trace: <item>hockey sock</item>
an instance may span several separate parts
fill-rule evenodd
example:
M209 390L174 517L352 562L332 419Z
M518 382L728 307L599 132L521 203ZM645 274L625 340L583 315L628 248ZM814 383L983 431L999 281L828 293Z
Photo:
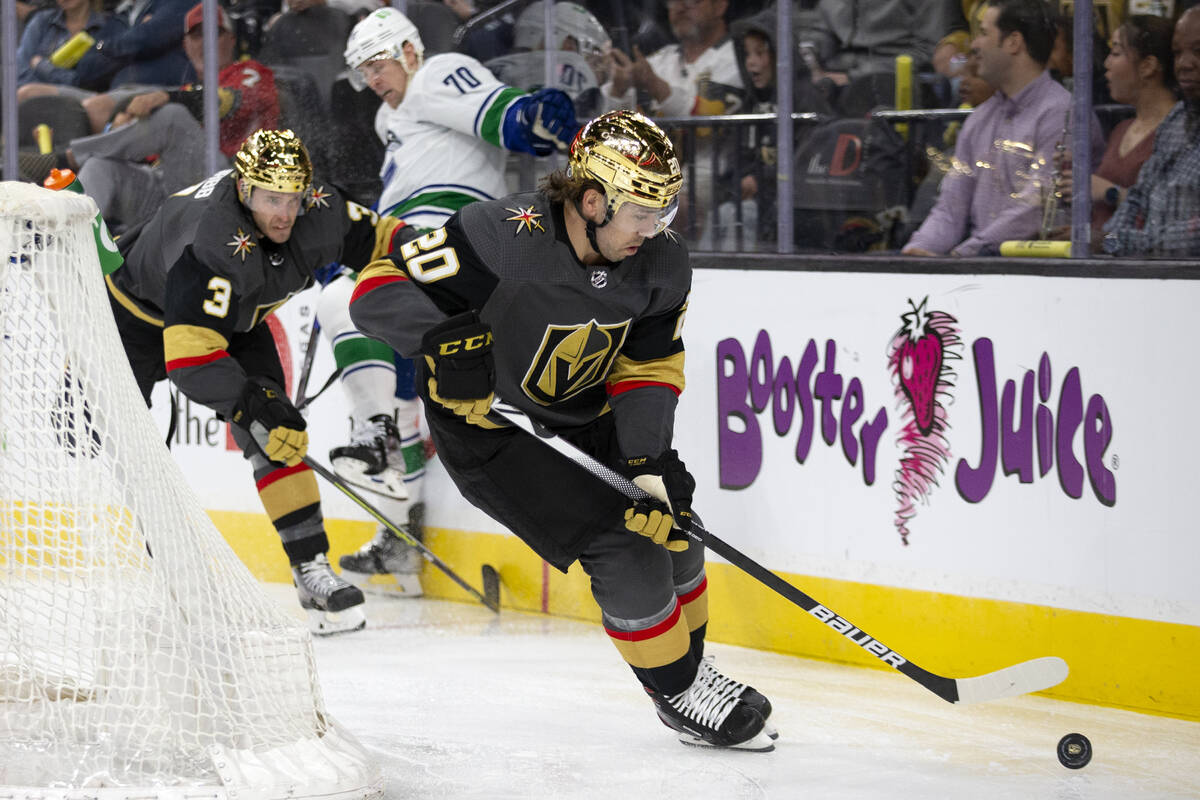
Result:
M697 662L703 657L708 611L707 580L703 571L697 578L682 586L677 586L676 590L689 633L691 645L690 650Z
M292 467L280 467L257 455L252 458L256 484L262 504L278 533L291 564L295 565L312 559L318 554L328 552L329 544L324 527L316 478L311 469L302 463Z
M355 331L338 334L334 342L334 356L338 367L342 369L341 384L349 404L356 426L378 414L391 412L395 388L395 368L391 349L383 343L370 339Z
M618 623L607 616L604 620L605 630L620 653L642 683L652 689L667 694L675 694L687 688L694 678L699 662L691 653L691 641L680 603L676 601L667 616L659 622L648 627L636 630L625 630L615 627Z

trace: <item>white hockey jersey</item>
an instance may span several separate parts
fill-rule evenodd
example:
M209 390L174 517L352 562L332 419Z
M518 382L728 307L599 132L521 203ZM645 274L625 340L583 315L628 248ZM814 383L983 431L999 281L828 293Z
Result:
M399 217L408 224L424 228L439 228L456 210L473 201L498 198L508 194L504 173L506 150L506 111L526 93L501 82L477 60L457 52L432 55L411 78L404 99L395 110L383 102L376 114L375 129L387 148L380 174L384 185L376 208L381 214Z

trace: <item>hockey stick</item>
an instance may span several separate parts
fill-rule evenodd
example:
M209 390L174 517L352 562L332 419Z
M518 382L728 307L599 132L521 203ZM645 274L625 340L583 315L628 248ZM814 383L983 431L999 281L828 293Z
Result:
M477 14L458 26L452 34L453 45L457 48L467 33L482 23L507 11L517 4L521 0L503 0L490 8Z
M319 390L311 396L306 396L307 386L314 358L317 339L320 329L319 321L314 319L300 375L297 381L296 398L294 404L298 411L302 411L326 391L343 372L341 367L336 368L329 376Z
M314 316L302 364L301 372L297 380L297 384L294 404L298 410L302 410L308 403L306 396L307 386L314 360L320 333L320 324L318 319Z
M745 555L707 530L697 520L685 534L801 608L815 618L880 660L949 702L971 704L1031 693L1052 687L1066 679L1069 669L1066 661L1057 657L1041 657L978 676L954 679L935 674L910 661L848 620ZM535 436L631 499L645 499L650 496L631 481L533 422L519 411L493 407L494 415Z
M499 578L495 568L488 564L482 565L482 577L484 588L482 593L464 580L419 540L394 523L335 474L310 457L306 456L301 460L315 472L338 489L403 541L419 550L426 561L440 570L453 581L493 611L498 613L500 609L499 596Z

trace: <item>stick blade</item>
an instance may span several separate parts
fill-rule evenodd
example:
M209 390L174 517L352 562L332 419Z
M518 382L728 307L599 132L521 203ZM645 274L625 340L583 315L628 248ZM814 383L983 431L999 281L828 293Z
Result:
M1039 691L1055 686L1067 678L1069 671L1068 663L1058 657L1042 657L1008 667L980 676L959 679L955 681L958 692L958 703L970 704L1017 696Z
M498 573L492 565L485 564L481 566L483 593L485 605L495 612L499 612L500 608L500 581Z

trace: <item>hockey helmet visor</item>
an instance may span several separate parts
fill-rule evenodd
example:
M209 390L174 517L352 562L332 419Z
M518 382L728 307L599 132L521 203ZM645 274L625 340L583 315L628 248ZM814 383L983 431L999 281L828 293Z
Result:
M660 208L644 205L639 202L631 200L621 203L610 218L609 225L614 228L626 233L633 233L646 238L652 238L668 228L678 212L679 198L674 196L668 206Z

